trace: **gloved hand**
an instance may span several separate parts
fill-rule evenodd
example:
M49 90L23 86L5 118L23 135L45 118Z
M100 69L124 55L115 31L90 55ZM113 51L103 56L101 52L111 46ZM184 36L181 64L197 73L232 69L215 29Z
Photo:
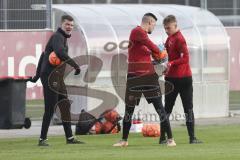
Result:
M160 51L161 52L165 50L165 48L164 44L159 44L158 47Z
M161 57L161 58L157 60L153 60L152 63L154 65L162 64L163 63L167 63L168 61L168 56L166 55L162 55L166 57Z
M75 72L74 75L79 75L81 71L81 69L79 68L75 68Z
M158 65L159 63L159 61L155 60L153 60L152 63L154 65Z
M36 83L39 78L38 76L32 76L34 77L30 77L27 81L29 81L33 83Z

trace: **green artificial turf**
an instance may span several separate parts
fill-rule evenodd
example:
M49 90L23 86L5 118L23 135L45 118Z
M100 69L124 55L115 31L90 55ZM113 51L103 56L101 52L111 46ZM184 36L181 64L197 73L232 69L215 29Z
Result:
M0 139L0 159L3 160L73 160L240 160L240 126L236 125L225 125L223 126L197 126L197 136L205 142L202 144L188 144L188 140L186 127L182 126L182 127L173 128L173 131L177 146L173 148L171 148L158 144L158 138L148 138L144 137L140 134L130 134L129 141L129 146L124 148L116 148L112 147L112 144L118 141L122 134L108 135L96 135L78 136L78 138L86 142L86 144L74 145L67 145L65 142L64 136L55 136L49 137L49 144L52 146L46 147L37 147L37 137L31 138Z

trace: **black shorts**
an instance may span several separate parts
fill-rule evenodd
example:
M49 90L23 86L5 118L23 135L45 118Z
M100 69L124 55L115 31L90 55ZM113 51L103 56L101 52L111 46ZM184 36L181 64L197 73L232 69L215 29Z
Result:
M137 76L128 74L127 79L126 90L125 97L125 101L126 105L132 106L139 105L140 99L143 93L148 103L152 103L152 99L159 97L161 98L161 89L158 80L159 76L155 73L156 74L141 76Z

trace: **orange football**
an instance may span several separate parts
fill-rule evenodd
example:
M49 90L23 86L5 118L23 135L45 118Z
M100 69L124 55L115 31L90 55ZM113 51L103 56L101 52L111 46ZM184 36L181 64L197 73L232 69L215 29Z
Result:
M114 126L114 124L112 122L108 121L107 121L103 123L102 128L104 133L110 133Z
M158 124L145 124L142 129L142 133L144 137L159 137L160 135L160 125Z
M164 51L160 52L160 59L163 59L167 57L168 55L166 50L162 50Z
M49 58L49 63L54 66L56 66L61 64L61 61L58 57L54 51L50 53Z
M108 121L112 122L113 123L117 122L120 116L117 111L113 110L109 111L108 112L104 114L104 118Z

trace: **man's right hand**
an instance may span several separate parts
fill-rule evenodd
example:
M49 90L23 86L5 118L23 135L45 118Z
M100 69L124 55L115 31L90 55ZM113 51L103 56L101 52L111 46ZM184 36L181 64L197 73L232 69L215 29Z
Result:
M173 62L169 62L168 61L167 66L168 69L172 66Z
M40 77L34 76L32 77L31 77L27 80L33 83L36 83L39 78Z
M172 67L172 62L168 62L165 67L165 71L163 73L164 75L167 74L170 69L171 65Z

